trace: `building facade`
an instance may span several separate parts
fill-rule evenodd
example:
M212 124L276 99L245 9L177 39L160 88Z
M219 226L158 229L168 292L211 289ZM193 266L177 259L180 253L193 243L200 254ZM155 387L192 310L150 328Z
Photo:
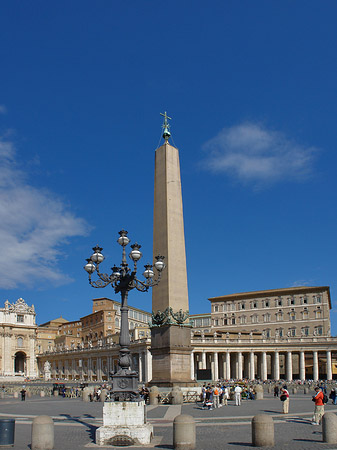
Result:
M0 346L1 350L0 359L0 376L14 376L18 375L33 378L37 377L36 350L36 335L35 312L34 305L28 306L21 297L14 303L10 303L7 299L4 308L0 308Z
M337 377L337 338L330 336L330 313L331 303L329 287L303 287L267 291L251 292L211 298L211 314L192 315L191 341L192 349L190 355L191 379L200 379L199 374L206 369L210 374L209 379L249 379L254 380L281 379L290 381L295 379L306 380L331 379ZM53 378L73 380L106 381L110 378L108 373L117 369L119 348L117 339L108 336L91 346L82 344L81 348L65 348L61 350L48 351L38 356L39 375L43 377L43 365L48 360L51 364ZM129 313L129 322L138 320L137 326L129 327L132 340L130 347L134 370L139 371L139 382L151 382L152 376L151 338L143 318L150 319L150 314L144 311L134 309L133 313ZM94 299L94 314L100 312L101 299ZM113 300L113 309L118 317L120 304ZM248 318L241 324L242 314ZM60 327L67 329L66 323Z

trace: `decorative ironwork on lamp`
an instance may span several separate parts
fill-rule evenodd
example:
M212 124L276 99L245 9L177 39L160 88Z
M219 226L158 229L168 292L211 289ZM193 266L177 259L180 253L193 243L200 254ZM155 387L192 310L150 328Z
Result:
M133 263L133 271L129 268L126 256L126 247L130 242L127 231L121 230L117 241L122 247L122 262L120 267L114 266L110 275L100 272L100 265L105 259L102 253L102 248L97 245L93 250L94 252L91 257L87 259L87 263L84 267L89 276L89 284L95 288L102 288L111 285L116 293L121 293L121 322L119 343L120 345L118 365L118 371L114 374L110 374L112 381L112 386L111 399L114 401L138 400L139 396L138 389L138 373L131 370L130 341L128 318L128 306L127 302L129 290L136 289L142 292L146 292L150 288L157 285L160 281L162 271L165 269L164 256L158 255L155 257L156 261L153 266L146 263L143 275L146 280L142 281L137 278L137 264L143 255L140 250L141 246L137 243L132 244L129 256ZM92 281L92 275L96 272L98 279ZM158 273L155 277L154 267Z

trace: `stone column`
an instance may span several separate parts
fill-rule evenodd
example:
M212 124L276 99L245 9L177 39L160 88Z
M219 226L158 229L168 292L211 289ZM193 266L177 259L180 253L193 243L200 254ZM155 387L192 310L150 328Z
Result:
M317 351L313 351L313 377L314 381L317 381L319 378L319 372L318 357L318 353Z
M219 377L218 364L218 354L219 353L215 352L213 354L213 362L214 362L213 366L213 370L212 379L215 381L217 381Z
M263 381L267 380L267 356L266 352L262 352L262 379Z
M327 380L332 380L332 373L331 356L331 351L328 350L326 353L326 361L327 359L326 366L326 372Z
M202 353L202 369L206 369L207 368L206 363L206 353L204 350Z
M97 360L97 379L98 381L102 381L102 361L101 357L98 357Z
M231 356L229 351L227 351L226 354L226 378L229 380L231 377Z
M304 351L301 351L300 354L300 378L303 382L305 379L305 355Z
M145 362L146 366L146 382L150 382L152 378L152 356L151 352L147 349L145 350L146 360Z
M287 362L286 366L287 376L287 381L292 381L292 352L288 351L287 354Z
M238 352L237 355L238 366L237 364L238 370L237 377L238 379L242 379L242 352Z
M139 355L139 382L143 382L144 381L143 376L143 364L144 366L143 357L143 352L140 352Z
M194 359L194 355L195 355L193 351L191 353L191 379L194 380L195 378L195 372L194 374L195 370Z
M251 351L250 354L250 369L249 378L252 380L256 379L255 378L255 355L253 351Z
M279 380L280 378L280 365L279 352L275 351L277 352L274 352L274 376L275 380Z

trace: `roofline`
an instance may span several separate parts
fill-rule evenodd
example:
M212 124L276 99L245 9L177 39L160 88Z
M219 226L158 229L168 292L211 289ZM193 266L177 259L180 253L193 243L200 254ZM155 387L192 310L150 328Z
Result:
M292 293L303 293L316 292L327 291L328 294L329 306L331 310L331 305L330 286L300 286L298 287L284 288L268 290L256 291L237 293L216 297L207 298L210 302L218 302L226 300L236 300L244 298L257 298L263 296L274 295L284 295Z

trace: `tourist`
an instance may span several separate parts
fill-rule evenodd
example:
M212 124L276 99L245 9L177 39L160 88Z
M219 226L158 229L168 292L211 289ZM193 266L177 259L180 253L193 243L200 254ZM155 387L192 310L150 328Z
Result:
M207 389L205 383L202 388L202 397L203 407L207 406L206 405L206 397Z
M228 401L230 398L230 391L228 386L224 387L223 388L223 403L226 407L228 403Z
M219 385L216 385L213 390L213 400L214 408L219 408L219 397L220 395L219 388L220 390Z
M322 417L324 413L324 401L323 403L324 396L323 392L321 388L317 386L315 389L315 394L312 399L315 403L314 415L312 423L312 425L319 425L321 421Z
M25 391L24 386L20 392L21 396L21 401L25 401L26 393L26 389Z
M274 390L274 397L279 397L279 389L278 385L275 385Z
M280 399L282 402L282 413L284 414L288 414L289 410L289 406L290 398L288 390L286 385L285 385L281 388L281 392Z
M235 396L235 404L236 406L240 406L241 404L241 396L242 390L241 386L237 385L234 390Z
M337 403L337 396L335 388L332 388L331 392L330 393L329 397L332 401L332 402L335 406Z

